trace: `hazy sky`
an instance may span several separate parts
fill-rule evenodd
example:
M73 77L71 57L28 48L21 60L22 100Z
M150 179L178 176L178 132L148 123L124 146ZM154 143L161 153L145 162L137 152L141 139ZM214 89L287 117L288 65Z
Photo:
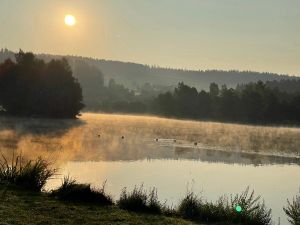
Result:
M300 0L0 0L0 48L5 47L13 50L22 49L40 53L69 54L136 62L146 64L195 69L231 69L265 71L300 75ZM73 14L77 20L77 26L68 28L64 23L64 14Z

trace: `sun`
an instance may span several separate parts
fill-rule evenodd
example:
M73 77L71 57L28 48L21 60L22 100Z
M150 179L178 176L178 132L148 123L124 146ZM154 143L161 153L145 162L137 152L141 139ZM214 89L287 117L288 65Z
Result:
M76 18L72 15L68 14L70 15L66 15L64 20L66 25L69 26L74 26L76 23Z

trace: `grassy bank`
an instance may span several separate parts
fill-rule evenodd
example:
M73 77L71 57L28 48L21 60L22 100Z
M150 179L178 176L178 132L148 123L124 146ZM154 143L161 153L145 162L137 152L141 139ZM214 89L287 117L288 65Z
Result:
M271 217L271 210L267 208L259 196L255 196L254 191L250 192L248 188L240 194L220 197L216 202L209 202L198 196L192 191L187 192L186 196L180 201L178 206L174 208L170 208L163 204L158 200L157 189L154 188L148 192L142 186L136 187L131 191L124 188L118 200L114 200L105 190L105 181L102 188L94 188L89 184L78 183L76 180L66 176L60 187L49 192L42 191L46 183L56 172L47 161L40 158L34 161L29 161L23 164L21 156L14 157L14 153L10 164L3 155L0 161L0 225L5 224L99 224L192 224L188 221L193 221L199 224L208 223L212 224L220 223L224 225L228 224L232 225L236 224L251 225L269 225L273 224ZM283 208L290 220L291 224L299 225L300 205L300 199L297 195L292 201L288 201L288 206Z
M194 223L180 219L156 215L144 214L139 213L139 214L120 209L115 206L108 206L104 207L99 205L93 204L74 203L70 202L68 203L57 200L42 193L37 193L29 191L25 191L16 187L4 185L0 185L0 225L9 224L25 224L29 225L34 224L90 224L88 225L97 224L170 224L184 224L188 225Z

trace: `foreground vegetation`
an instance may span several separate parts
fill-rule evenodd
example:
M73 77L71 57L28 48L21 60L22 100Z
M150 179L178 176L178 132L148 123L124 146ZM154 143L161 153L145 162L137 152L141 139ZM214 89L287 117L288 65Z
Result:
M91 184L80 184L76 180L66 177L59 188L50 192L42 192L44 186L49 178L55 174L56 170L51 168L49 163L40 158L35 161L29 161L22 165L22 156L12 157L10 163L2 154L2 160L0 160L0 214L3 224L36 224L41 223L54 224L95 224L100 222L110 224L110 223L119 224L129 223L140 224L190 224L185 219L201 224L207 223L212 224L220 224L267 225L272 225L271 212L260 200L260 197L255 197L254 191L250 192L248 187L242 194L228 197L224 196L220 198L217 202L208 202L204 200L191 191L182 199L177 208L170 208L163 204L158 200L157 191L155 188L148 192L142 187L136 187L131 191L123 190L119 199L115 203L110 195L105 192L105 182L101 189L91 188ZM296 196L291 203L288 199L288 206L283 208L292 225L299 225L300 211L300 197ZM140 213L139 215L130 213L130 211Z
M300 192L298 196L297 194L296 196L292 201L288 200L287 205L287 206L283 208L288 217L288 221L293 225L300 225Z
M81 224L97 225L102 224L161 224L187 225L193 223L180 219L167 217L160 215L141 214L133 213L120 209L116 206L103 206L95 204L88 204L72 202L64 202L48 196L47 194L25 191L15 187L3 185L0 185L0 224L24 224L28 225L39 224L51 224L55 225L60 224L66 224L70 225Z

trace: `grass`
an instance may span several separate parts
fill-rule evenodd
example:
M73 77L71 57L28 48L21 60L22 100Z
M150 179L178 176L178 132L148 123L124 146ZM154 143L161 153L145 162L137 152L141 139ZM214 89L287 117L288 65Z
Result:
M296 195L296 197L291 201L287 200L287 207L284 207L283 209L288 217L288 221L293 225L300 225L300 195Z
M10 163L3 154L0 163L0 182L3 183L14 184L33 191L41 191L45 185L48 179L52 177L55 174L56 170L50 168L50 163L40 158L34 161L29 161L24 164L22 163L22 159L21 155L15 157L14 152Z
M56 197L61 200L82 202L95 203L102 205L110 205L114 204L112 199L109 195L105 193L105 182L100 190L92 189L90 184L83 184L77 183L75 179L71 179L69 176L64 178L62 185L57 189L52 191L50 195Z
M254 197L254 190L250 193L248 187L243 193L239 195L231 196L230 202L226 196L222 197L215 203L204 201L191 191L182 199L179 205L178 210L179 215L187 219L200 222L207 222L212 223L221 222L231 224L258 225L272 225L271 216L271 210L269 210L265 207L264 203L259 202L260 197ZM240 206L242 210L241 212L237 212L235 209L236 206Z
M255 197L254 192L253 190L250 194L249 190L249 186L241 195L235 195L235 197L231 198L230 207L232 211L231 210L231 215L230 215L232 222L237 222L241 221L245 224L254 225L270 225L272 224L271 213L271 209L267 209L264 203L259 201L260 200L260 196ZM235 211L233 211L237 205L241 206L242 210L239 214Z
M186 196L182 199L179 205L178 210L179 215L180 215L184 218L190 219L192 220L196 220L200 217L201 213L201 209L202 201L194 192L188 192Z
M162 204L158 201L157 191L154 187L148 194L144 189L142 185L140 187L136 187L130 192L128 192L126 188L123 189L121 193L120 198L117 203L120 208L132 211L149 213L156 214L161 214L163 210L163 208Z
M103 212L109 205L111 210L120 212L121 209L147 214L152 214L153 219L161 215L176 216L191 220L200 223L216 223L229 224L258 225L271 225L271 211L266 208L264 204L260 202L260 196L255 197L253 190L250 194L248 187L241 195L231 196L230 200L226 197L222 197L215 203L204 201L191 191L182 199L177 209L168 208L159 202L155 187L148 192L142 186L136 187L129 193L125 187L122 191L116 206L111 197L105 191L105 182L101 189L93 189L90 184L81 184L69 177L65 177L60 187L50 193L40 193L49 178L55 174L56 170L50 169L50 165L44 160L39 158L35 161L29 161L23 166L21 156L14 157L14 153L10 164L2 154L2 160L0 164L0 182L5 188L0 195L0 211L7 208L7 200L10 200L17 205L21 203L15 197L20 195L21 192L11 191L11 186L16 187L31 191L24 195L34 198L38 198L45 201L45 205L41 204L47 212L56 210L57 206L47 206L47 203L54 203L63 206L67 206L61 201L56 201L59 199L85 210L89 210L86 204ZM288 200L288 207L284 209L292 224L299 225L299 214L300 198L298 195L291 204ZM36 215L35 211L32 211L32 207L29 207L23 218L30 220L29 214ZM76 220L65 218L70 212L64 212L62 208L60 213L66 213L60 217L69 221L73 221L72 224L77 224ZM0 224L19 224L20 223L7 220L5 223L0 222ZM15 214L19 214L18 210L23 210L17 207L11 209ZM28 221L24 221L20 220L21 224L32 224ZM242 210L238 212L234 209L238 205ZM26 202L31 202L30 198L25 201L24 205L29 206ZM81 221L85 212L81 210ZM110 220L114 220L114 214L112 214ZM93 224L90 220L87 224ZM98 207L102 206L101 210Z
M9 225L23 224L30 225L42 224L51 225L62 224L66 225L85 224L93 225L130 224L141 225L145 224L162 225L166 224L175 225L190 225L194 223L187 221L177 218L166 217L161 215L146 214L130 212L126 210L123 210L114 205L104 207L97 204L88 204L73 202L60 201L46 194L24 190L19 187L15 186L0 185L0 225Z

